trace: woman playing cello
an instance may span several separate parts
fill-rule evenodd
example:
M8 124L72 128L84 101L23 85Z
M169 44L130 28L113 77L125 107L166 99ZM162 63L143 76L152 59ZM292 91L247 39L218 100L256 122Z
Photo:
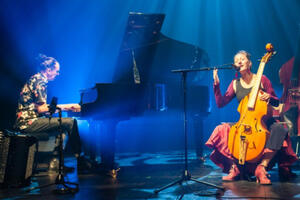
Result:
M271 117L265 115L264 121L270 133L260 157L255 162L247 163L246 168L247 172L256 176L257 181L261 184L271 184L271 182L266 171L268 169L272 166L273 162L271 161L277 153L279 158L278 162L280 170L291 174L288 167L297 160L296 156L291 147L289 139L284 146L284 141L287 137L287 131L281 124L275 123L275 120ZM217 106L222 107L227 105L235 96L239 102L243 100L243 98L249 94L255 83L256 77L257 75L251 72L252 63L250 59L250 54L245 51L239 51L234 57L234 64L239 70L241 77L233 80L228 87L226 93L222 96L220 89L220 81L216 69L213 73L214 83L214 92ZM212 134L206 143L207 146L213 149L210 158L214 163L223 169L223 172L228 173L228 175L221 178L224 181L233 181L238 179L240 174L240 170L237 163L237 159L232 154L228 146L228 141L230 129L230 125L226 123L216 127ZM269 105L276 106L280 103L275 93L270 81L266 76L262 75L261 80L261 89L258 96L260 100L268 102Z

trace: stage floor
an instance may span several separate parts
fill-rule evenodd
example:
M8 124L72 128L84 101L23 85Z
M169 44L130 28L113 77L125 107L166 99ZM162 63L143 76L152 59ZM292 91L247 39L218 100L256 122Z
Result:
M300 169L299 162L293 166L293 171L298 175L294 180L286 182L280 182L276 168L269 172L271 174L272 186L261 186L254 181L241 181L222 183L221 178L223 174L207 157L204 163L198 161L194 153L189 153L189 159L188 168L193 178L201 181L205 181L225 188L224 191L215 188L202 183L198 183L191 181L184 181L183 184L177 184L156 194L153 193L157 189L181 178L184 168L184 157L183 152L177 151L169 151L171 152L148 153L127 153L117 154L116 159L120 166L120 170L116 180L103 174L98 170L94 170L87 173L78 175L76 170L66 175L65 180L79 183L79 192L72 194L59 195L52 192L57 187L52 186L34 190L30 192L25 191L32 187L53 183L57 175L56 173L42 172L35 174L32 178L31 185L23 188L17 188L1 189L0 194L0 199L41 199L45 200L52 199L96 199L98 200L149 199L153 200L158 199L300 199ZM76 161L72 158L65 158L66 166L75 166Z

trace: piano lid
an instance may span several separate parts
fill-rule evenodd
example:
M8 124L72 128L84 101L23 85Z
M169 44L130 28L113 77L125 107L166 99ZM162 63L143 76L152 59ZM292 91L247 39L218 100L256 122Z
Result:
M158 39L159 35L165 16L164 14L150 14L136 13L130 12L129 15L126 28L121 46L120 52L125 51L130 51L131 49L135 49L143 47L148 46L157 42L158 42Z
M151 55L151 51L149 47L159 42L159 35L165 16L164 14L152 14L134 13L130 13L128 18L127 25L124 35L116 65L116 72L113 77L113 82L119 82L128 83L139 84L143 82L147 82L146 77L148 73L149 63L140 62L138 58L143 57L145 61L149 62L152 58Z
M140 83L178 83L180 80L180 76L175 75L170 71L178 68L207 67L209 61L207 53L203 50L196 46L175 40L165 36L160 32L165 16L164 14L152 14L130 13L127 24L116 65L113 77L113 82L132 84L139 83L138 79L140 79ZM198 84L203 84L207 85L208 81L204 78L208 77L207 72L203 72L199 73L195 72L189 74L187 80L196 80Z

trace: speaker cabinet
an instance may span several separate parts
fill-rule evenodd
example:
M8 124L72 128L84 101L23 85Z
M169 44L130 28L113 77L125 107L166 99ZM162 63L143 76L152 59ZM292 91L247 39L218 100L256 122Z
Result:
M35 137L24 135L7 135L0 131L0 183L2 187L9 186L15 187L24 186L30 183L30 179L32 175L35 158L35 155L37 151L37 140Z

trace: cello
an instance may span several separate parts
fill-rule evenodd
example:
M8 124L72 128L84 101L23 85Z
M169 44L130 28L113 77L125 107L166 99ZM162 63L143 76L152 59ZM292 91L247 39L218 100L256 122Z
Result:
M228 146L230 151L234 158L238 159L240 165L244 165L245 161L250 162L255 162L258 157L262 154L267 140L270 134L262 121L262 117L268 113L268 103L259 99L258 96L260 90L261 80L263 72L265 65L269 60L275 52L274 52L272 44L268 43L266 46L267 53L262 57L256 76L256 79L250 93L242 99L237 109L240 114L240 118L238 122L233 125L230 129L228 140Z

